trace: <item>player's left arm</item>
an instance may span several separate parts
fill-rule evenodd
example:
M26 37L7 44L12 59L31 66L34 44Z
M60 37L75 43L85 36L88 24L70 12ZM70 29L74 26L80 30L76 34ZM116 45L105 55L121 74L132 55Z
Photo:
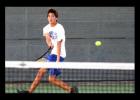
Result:
M63 40L62 39L59 41L57 41L57 61L55 62L60 62L60 58L61 50L61 44Z

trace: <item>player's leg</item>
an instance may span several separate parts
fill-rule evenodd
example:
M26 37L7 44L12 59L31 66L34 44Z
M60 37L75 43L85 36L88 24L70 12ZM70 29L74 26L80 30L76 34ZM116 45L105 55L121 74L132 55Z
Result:
M45 73L46 71L46 69L42 68L40 68L35 78L28 91L30 92L28 93L32 93L36 88L39 84L41 80L41 79Z
M56 69L52 68L54 69L48 69L49 77L48 76L48 81L54 85L58 86L59 87L64 89L65 90L69 91L70 93L71 87L67 84L65 83L60 80L56 79L56 75L57 76L61 74L61 70L60 69ZM58 56L51 54L53 55L50 55L47 57L48 61L53 62L55 62L57 57ZM61 62L64 61L64 60L61 56L60 59Z
M60 69L50 68L52 69L48 69L49 76L48 79L49 82L65 90L72 93L73 91L73 93L77 91L77 89L72 87L68 84L64 82L63 81L56 78L57 76L61 74L61 70ZM53 55L49 55L47 58L47 60L51 62L55 62L57 58L57 56L52 54ZM64 58L60 57L60 62L63 62L64 60Z
M49 69L48 72L49 70L49 74L48 81L54 85L59 87L69 92L70 92L72 87L70 86L66 83L65 83L62 81L56 78L56 75L57 77L60 73L61 74L59 70L60 69Z
M44 68L40 68L38 71L38 72L35 78L30 87L28 91L30 92L28 93L32 93L36 88L39 84L41 80L41 79L45 73L46 71L46 69ZM38 62L44 62L45 60L46 59L42 58L37 61Z
M32 93L36 88L39 84L41 79L45 73L46 71L46 69L42 68L40 68L36 76L29 89L27 90L17 90L18 93Z
M59 87L69 92L70 93L78 93L78 91L77 87L72 87L68 84L61 80L57 79L57 76L61 74L61 70L59 69L49 69L48 72L49 72L49 76L48 81L54 85Z
M24 90L20 91L22 90L17 90L18 93L32 93L36 88L39 84L41 80L41 79L45 73L46 71L46 69L44 68L40 68L38 71L38 72L34 80L28 90ZM46 59L42 58L37 61L38 62L44 62L44 60Z

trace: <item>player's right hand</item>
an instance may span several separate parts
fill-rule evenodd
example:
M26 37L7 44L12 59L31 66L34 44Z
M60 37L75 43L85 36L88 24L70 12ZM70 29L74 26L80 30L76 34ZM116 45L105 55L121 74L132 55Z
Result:
M49 48L53 49L54 46L51 44L50 43Z

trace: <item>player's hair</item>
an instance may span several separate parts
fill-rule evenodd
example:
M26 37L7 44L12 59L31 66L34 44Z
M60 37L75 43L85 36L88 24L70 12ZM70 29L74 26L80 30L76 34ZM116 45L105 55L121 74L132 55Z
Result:
M53 10L52 8L48 10L47 16L47 18L49 13L53 13L57 19L58 17L58 13L54 8Z

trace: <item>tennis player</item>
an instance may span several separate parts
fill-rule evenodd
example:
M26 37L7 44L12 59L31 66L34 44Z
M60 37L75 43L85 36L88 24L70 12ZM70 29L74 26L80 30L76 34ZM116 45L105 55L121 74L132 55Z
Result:
M58 12L54 9L49 9L47 15L48 20L49 24L44 27L43 30L43 35L45 38L47 45L52 48L52 50L50 54L51 55L45 55L44 57L46 61L53 62L63 62L66 56L65 43L65 31L63 26L59 23L58 22ZM48 80L50 83L63 89L69 92L70 93L77 93L78 91L77 87L72 87L66 83L65 83L57 78L61 73L61 69L57 69L53 68L55 69L49 68L51 69L40 68L38 72L36 77L35 78L28 91L17 91L20 93L32 93L36 88L39 84L41 80L41 79L46 72L48 72L49 75Z

